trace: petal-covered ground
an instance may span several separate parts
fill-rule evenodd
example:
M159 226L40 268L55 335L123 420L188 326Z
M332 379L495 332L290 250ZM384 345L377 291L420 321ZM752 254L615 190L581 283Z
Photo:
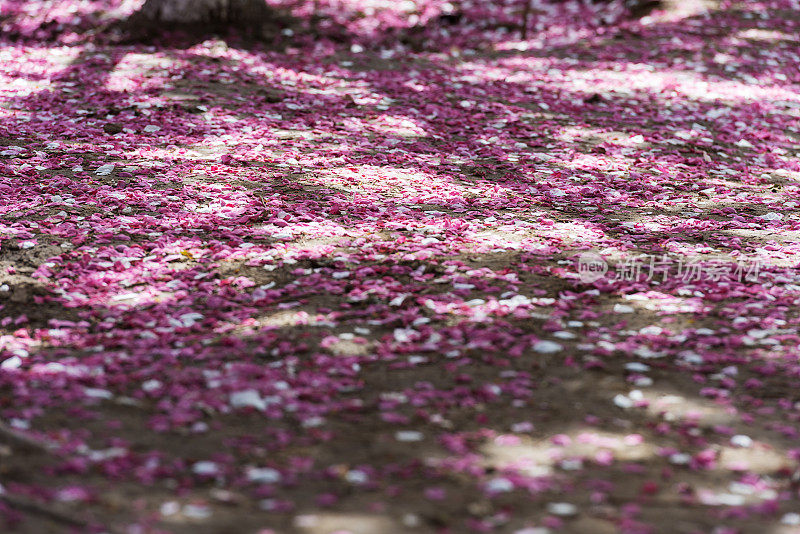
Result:
M528 40L518 40L519 2L365 1L270 2L298 20L281 34L281 47L241 47L213 38L182 46L115 44L113 24L142 3L129 1L5 2L0 7L0 451L0 530L21 532L414 533L800 533L800 58L798 1L682 3L632 19L622 3L534 2Z

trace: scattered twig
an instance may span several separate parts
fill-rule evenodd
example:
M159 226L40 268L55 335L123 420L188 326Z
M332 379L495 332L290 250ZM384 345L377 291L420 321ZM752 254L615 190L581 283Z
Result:
M527 40L529 21L531 9L531 0L523 0L524 2L521 30L521 40Z
M45 503L41 503L27 498L0 491L0 501L22 513L29 515L48 519L57 523L85 531L90 527L99 524L85 520L70 513L57 510ZM103 531L109 534L124 534L126 531L118 526L110 525L102 525Z
M25 435L15 430L11 427L0 421L0 439L8 441L10 445L20 447L29 450L46 453L60 455L58 449L52 444L40 441Z
M81 519L66 513L59 511L40 503L24 498L6 493L0 493L0 501L1 501L21 512L46 518L56 522L74 527L87 527L88 523Z

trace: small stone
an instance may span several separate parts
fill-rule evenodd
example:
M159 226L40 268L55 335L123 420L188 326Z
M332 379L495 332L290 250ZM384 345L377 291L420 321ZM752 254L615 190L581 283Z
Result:
M487 483L486 490L491 493L502 493L512 491L514 488L514 484L509 480L505 478L495 478Z
M115 123L105 123L103 127L104 132L113 135L119 133L123 131L122 125Z
M160 508L160 514L163 516L171 516L177 514L180 510L180 506L178 502L174 501L169 501L162 504Z
M403 515L402 520L403 525L408 528L414 528L420 526L420 521L417 515L410 513L406 513L408 514Z
M533 345L533 349L535 352L544 353L546 354L560 352L563 348L563 346L555 342L546 340L540 340Z
M260 410L264 410L266 407L266 403L257 391L253 390L244 390L246 391L235 392L230 395L230 400L231 406L235 408L250 407Z
M681 453L676 453L669 456L669 462L675 465L687 465L691 461L691 457L689 454Z
M553 515L567 517L576 515L578 510L576 506L570 503L562 502L556 503L548 503L547 508L548 512Z
M18 356L14 356L7 359L0 363L0 369L10 370L11 369L16 369L22 366L22 359Z
M349 470L345 475L345 480L353 484L362 484L366 483L369 479L368 475L362 471L358 470Z
M199 475L209 476L217 474L220 471L216 463L208 461L201 461L196 463L192 467L192 472Z
M275 469L271 468L255 468L255 467L247 470L246 474L249 481L262 484L273 484L281 481L282 477L281 473Z
M563 469L569 471L575 471L579 470L583 468L583 461L580 459L566 459L561 461L560 466Z
M746 448L750 448L753 444L753 440L749 436L743 435L735 435L730 440L731 444L737 447Z
M592 93L591 95L585 98L584 98L583 102L589 104L593 104L598 103L603 101L603 97L600 94L596 93Z
M629 397L619 394L614 397L613 401L615 405L621 408L626 409L634 407L634 403Z
M795 526L800 526L800 514L796 513L787 513L781 517L781 524Z
M421 441L423 438L423 433L416 431L398 431L395 435L396 441L407 442L412 442Z
M113 171L116 165L112 164L104 164L99 167L95 172L96 175L101 176L106 176L110 175Z
M84 393L87 397L91 398L102 399L109 399L113 398L113 394L107 390L96 388L84 388Z
M199 505L191 504L183 506L183 514L187 517L192 519L196 519L200 520L209 518L212 514L211 510L206 505Z
M159 389L162 385L161 381L154 379L145 381L142 385L142 390L149 392Z

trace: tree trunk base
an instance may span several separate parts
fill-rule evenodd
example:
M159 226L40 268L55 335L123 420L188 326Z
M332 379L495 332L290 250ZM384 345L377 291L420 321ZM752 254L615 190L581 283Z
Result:
M125 21L123 28L127 34L135 40L145 39L163 35L164 31L179 31L194 35L201 34L235 32L243 37L261 39L276 36L276 29L288 25L288 20L267 6L265 0L146 0L142 7Z
M212 24L216 23L229 24L249 24L268 21L272 13L263 0L147 0L137 14L143 18L153 22L179 24Z

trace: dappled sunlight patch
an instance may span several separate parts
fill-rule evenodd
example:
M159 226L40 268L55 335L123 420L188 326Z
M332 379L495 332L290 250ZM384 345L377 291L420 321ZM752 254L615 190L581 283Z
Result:
M719 464L722 469L738 472L756 473L767 475L798 468L796 462L787 458L786 451L777 450L768 443L756 442L750 442L745 442L746 446L725 446L720 448L719 455ZM762 499L769 498L762 495ZM745 441L739 438L739 442Z
M339 168L323 175L323 183L354 192L362 191L376 193L389 198L402 198L403 203L416 204L428 203L437 204L448 201L465 203L469 201L485 202L516 195L512 190L497 185L483 184L470 187L461 184L455 179L444 176L439 176L406 168L367 166Z
M631 163L629 158L623 155L597 155L580 153L566 161L559 161L559 164L569 169L582 170L593 170L609 172L617 171L621 168L628 168Z
M412 118L407 116L402 116L388 115L384 114L377 117L369 122L369 128L374 131L408 138L415 137L424 137L429 135L425 128Z
M623 70L592 69L583 71L579 69L572 70L572 75L579 79L582 77L591 80L594 92L604 91L609 95L634 95L636 91L653 92L667 85L677 94L698 101L713 102L721 100L733 102L754 101L798 101L798 96L787 88L772 86L762 87L741 81L711 80L699 73L683 71L671 71L662 68L657 71L652 67L639 65ZM623 82L628 89L618 89Z
M536 230L541 234L550 238L561 239L565 244L574 243L579 243L584 246L589 245L595 245L607 240L607 236L602 229L593 224L582 222L557 222L551 226Z
M356 336L351 333L345 333L337 336L330 336L321 341L320 346L328 350L336 356L344 356L348 357L361 356L368 356L371 352L371 347L366 338Z
M789 41L793 40L795 37L782 31L757 28L749 28L738 31L732 38L735 39L742 39L766 42Z
M510 469L534 477L543 477L550 476L555 472L559 450L547 442L537 444L528 438L522 438L511 435L502 435L481 447L480 451L486 464L497 469Z
M13 91L15 95L24 96L47 90L51 87L51 82L48 80L28 80L9 76L9 77L4 76L3 84L6 91ZM11 114L9 110L3 110L3 114Z
M633 310L639 308L666 314L674 314L678 313L695 314L701 313L710 307L699 297L677 296L656 291L647 291L649 292L625 295L625 300Z
M670 422L681 421L686 421L705 426L728 425L737 421L737 412L732 408L717 404L707 400L692 398L676 394L661 392L656 388L652 388L641 391L638 398L646 408L647 413Z
M477 298L462 302L439 298L433 299L428 299L424 302L425 307L438 314L448 314L467 317L474 321L481 322L492 316L499 317L510 316L522 318L542 316L555 301L549 298L531 298L524 295L514 295L507 298L493 298L483 299ZM462 283L453 282L455 288L466 286Z
M55 79L69 67L70 63L76 59L81 52L81 47L41 47L13 46L9 45L0 48L0 61L3 66L0 70L0 78L3 82L0 88L0 98L32 96L38 92L56 90L68 96L75 92L75 83L71 82L55 84ZM25 57L24 62L19 63L20 57Z
M577 140L597 144L604 142L625 147L642 147L646 146L645 139L641 134L636 134L632 135L628 133L615 131L606 131L594 128L576 127L567 127L562 130L558 137L565 141L573 141Z
M303 311L284 310L267 315L253 317L253 320L240 328L233 325L234 331L240 329L250 331L258 327L271 328L278 328L300 326L316 326L329 327L336 324L323 314L313 314ZM224 324L220 329L225 331Z
M777 496L777 492L773 489L763 489L759 491L755 491L748 486L740 487L732 483L732 487L720 489L714 488L700 487L696 489L697 499L700 504L713 507L718 507L722 506L729 507L744 506L757 504L766 501L774 501Z
M128 306L133 308L160 302L167 302L175 298L175 293L171 291L160 291L153 288L146 288L139 291L132 291L122 292L115 294L103 303L111 305L117 305ZM74 294L68 294L63 297L70 299L78 305L85 305L91 303L87 300L79 300L82 295ZM98 303L94 299L92 303Z
M202 143L197 143L182 149L163 149L161 156L163 157L168 156L173 157L178 156L183 159L192 160L200 160L217 161L219 157L230 152L224 140L210 137L205 139ZM158 156L157 151L152 155Z
M638 434L623 435L604 432L587 427L575 429L541 440L535 440L527 436L499 435L481 447L480 452L486 465L501 470L509 470L533 477L548 477L560 472L579 471L586 464L597 464L606 466L616 462L633 462L648 461L657 455L656 447L648 443Z
M42 345L41 340L27 336L20 335L16 333L3 333L0 336L0 349L10 356L2 362L2 369L9 370L15 369L22 364L23 358L27 358L30 354L38 349Z
M116 64L110 66L111 71L108 73L105 87L111 91L127 92L143 88L160 88L171 79L171 68L180 64L174 59L161 55L136 53L132 52L124 55ZM109 60L108 56L97 54L93 58L104 57Z
M294 516L293 525L297 532L305 534L325 534L333 532L347 532L353 534L393 534L405 531L405 529L414 525L403 526L385 515L372 513L354 513L350 514L329 512L316 512Z
M521 230L514 232L505 231L497 229L493 229L474 233L472 242L479 248L475 249L480 251L481 245L492 250L500 250L507 249L522 250L524 249L531 250L531 245L534 250L542 246L537 238L531 238L531 231Z
M161 520L168 524L173 524L177 525L184 524L197 524L202 525L212 518L213 514L212 508L206 502L187 502L181 505L178 501L169 501L162 504L159 511Z

